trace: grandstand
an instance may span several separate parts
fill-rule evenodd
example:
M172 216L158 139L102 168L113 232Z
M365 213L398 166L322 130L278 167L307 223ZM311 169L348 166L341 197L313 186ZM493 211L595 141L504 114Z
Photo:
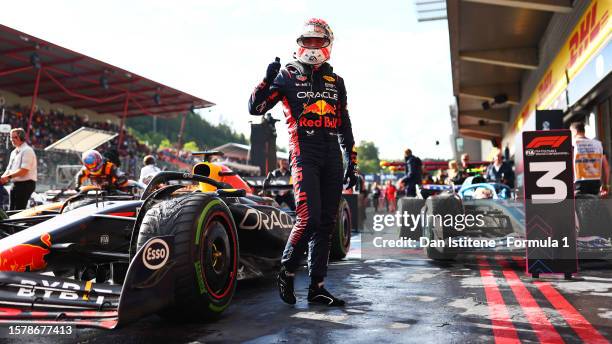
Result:
M79 164L78 157L73 155L42 151L42 149L82 126L117 132L118 138L102 146L99 150L118 153L124 171L133 176L137 174L142 156L152 153L151 148L139 142L125 130L125 119L137 116L152 116L163 117L182 116L197 109L213 106L212 102L204 100L125 70L2 25L0 25L0 106L2 113L0 123L25 128L31 145L36 149L39 162L39 186L53 186L55 166L62 164ZM170 149L159 153L158 157L172 168L184 168L191 158L186 153ZM11 148L5 133L0 139L0 168L4 169Z

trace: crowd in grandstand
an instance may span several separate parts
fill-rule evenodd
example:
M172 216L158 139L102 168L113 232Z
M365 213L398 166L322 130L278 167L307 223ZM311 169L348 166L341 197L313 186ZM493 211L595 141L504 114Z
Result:
M40 169L42 181L47 176L51 177L53 167L47 167L48 163L53 162L53 166L62 165L79 164L78 157L72 155L46 151L41 150L82 127L86 127L119 133L120 126L109 121L101 122L87 120L87 116L68 115L54 109L48 112L40 110L33 113L32 128L29 137L29 144L40 153L41 164ZM170 164L181 167L189 166L193 163L193 159L189 153L171 148L163 148L153 153L152 148L140 142L126 131L123 137L122 145L117 150L118 136L107 143L97 148L100 151L111 155L115 154L122 170L131 177L137 177L140 166L140 161L144 155L154 154L162 164ZM30 112L29 108L18 106L9 106L4 108L4 123L10 124L12 128L22 127L27 129ZM0 154L0 165L4 165L6 157Z
M41 149L46 147L72 132L82 127L87 127L119 133L119 126L111 122L100 122L88 121L86 117L71 115L67 115L57 111L51 110L49 114L39 110L34 113L32 119L32 129L29 140L32 147ZM19 106L6 107L5 118L5 122L9 124L13 127L18 127L27 128L30 110ZM122 146L118 153L122 156L128 156L130 152L138 152L149 153L150 149L145 145L140 143L132 136L127 133L124 137ZM116 147L118 137L115 140L110 142L109 146Z

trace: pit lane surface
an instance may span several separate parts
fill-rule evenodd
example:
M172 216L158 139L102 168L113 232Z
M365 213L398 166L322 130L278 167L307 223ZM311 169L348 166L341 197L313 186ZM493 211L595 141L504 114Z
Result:
M443 343L452 342L491 342L498 340L513 342L608 342L612 340L612 276L610 263L592 263L582 267L581 276L584 281L564 281L559 278L543 278L538 283L524 274L524 260L495 257L461 257L451 264L437 264L425 258L419 251L409 249L407 260L361 260L359 252L360 241L355 235L349 259L331 264L327 283L330 290L347 299L348 305L345 309L334 309L321 306L310 306L305 302L308 279L302 274L298 277L296 288L299 303L294 307L283 304L278 298L273 279L244 282L240 284L232 304L219 321L208 323L174 324L156 316L151 316L122 329L110 331L79 329L77 337L63 338L63 342L100 343L154 343L243 342L261 343L352 342L360 343L387 342ZM51 343L59 338L22 337L18 342Z

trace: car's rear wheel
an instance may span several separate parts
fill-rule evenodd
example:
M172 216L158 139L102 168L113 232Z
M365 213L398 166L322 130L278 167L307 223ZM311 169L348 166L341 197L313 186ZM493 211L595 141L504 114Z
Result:
M345 258L350 249L350 245L352 225L350 208L347 201L343 198L341 198L339 205L337 218L335 226L332 230L332 237L330 251L330 258L337 260Z
M174 304L160 313L172 319L211 319L217 317L228 307L235 292L239 255L238 241L235 223L227 206L221 199L210 194L194 193L172 199L163 201L150 208L144 216L139 232L137 248L143 246L152 236L167 235L174 235L174 273L176 277L174 293Z
M448 248L448 239L457 231L451 226L445 226L443 221L434 220L436 215L440 215L443 217L450 215L455 219L455 216L463 212L461 200L453 196L441 196L437 197L431 197L426 200L426 213L427 217L425 233L431 244L424 248L427 257L434 260L452 260L456 257L457 252ZM436 243L443 241L445 245L430 245L435 241Z
M407 238L415 240L419 240L423 233L423 230L421 225L420 216L421 210L425 204L425 199L415 198L403 197L398 200L398 212L402 215L402 219L406 218L404 214L418 220L414 224L414 229L412 226L412 219L409 220L409 226L406 226L404 220L401 221L400 230L400 238Z

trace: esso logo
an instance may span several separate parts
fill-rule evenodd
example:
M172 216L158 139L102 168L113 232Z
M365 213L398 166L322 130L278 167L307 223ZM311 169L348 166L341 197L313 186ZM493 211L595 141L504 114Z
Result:
M165 265L169 258L170 250L168 244L164 240L156 238L158 239L153 239L146 244L143 250L143 263L148 269L155 270L159 269Z

